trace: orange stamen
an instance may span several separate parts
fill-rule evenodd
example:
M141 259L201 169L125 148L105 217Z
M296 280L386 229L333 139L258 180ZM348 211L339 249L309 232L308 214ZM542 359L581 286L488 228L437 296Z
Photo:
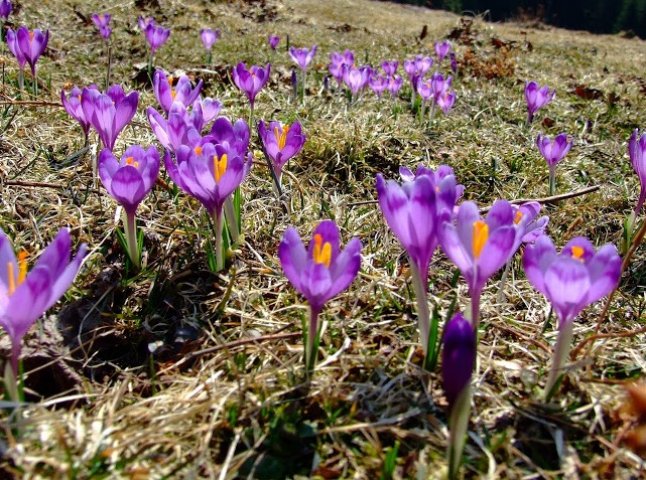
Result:
M483 220L478 220L473 223L472 252L475 259L479 258L486 243L488 239L489 233L489 227Z
M126 164L134 167L137 168L139 167L139 163L131 156L130 156L126 158Z
M18 285L20 285L25 279L27 275L28 265L27 258L28 260L28 255L27 251L23 250L18 254L18 265L19 269L18 280Z
M514 221L515 224L519 224L523 217L523 213L519 210L517 210L515 214Z
M171 97L174 100L176 96L176 92L175 88L171 88L171 93L170 91Z
M323 238L321 234L314 234L314 240L313 259L316 264L324 264L328 269L331 263L332 251L331 244L328 242L323 243Z
M572 257L577 260L584 261L583 256L585 252L583 248L580 246L573 246L571 249Z
M274 135L276 139L279 149L281 150L285 147L287 134L289 131L290 127L289 125L285 125L282 127L282 131L277 127L274 128Z
M197 155L202 155L203 149L202 147L198 145L194 149L194 153Z
M213 165L214 177L217 184L220 180L225 173L227 168L228 159L226 153L219 157L216 155L213 156Z

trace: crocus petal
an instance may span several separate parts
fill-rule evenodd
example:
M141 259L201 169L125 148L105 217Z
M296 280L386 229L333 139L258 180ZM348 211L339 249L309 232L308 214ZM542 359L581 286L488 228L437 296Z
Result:
M286 229L279 247L278 255L285 275L296 290L303 294L303 288L301 284L302 275L306 268L308 255L306 250L298 233L295 228L291 227Z
M136 168L131 166L126 166L120 168L115 174L112 179L111 187L112 191L112 195L129 213L134 213L138 205L146 194L144 182L140 174Z

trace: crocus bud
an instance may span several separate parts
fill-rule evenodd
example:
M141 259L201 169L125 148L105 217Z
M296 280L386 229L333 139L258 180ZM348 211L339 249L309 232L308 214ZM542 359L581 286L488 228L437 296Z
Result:
M460 394L469 384L476 357L476 344L475 331L472 324L458 311L447 324L444 332L442 365L443 385L449 403L451 409Z

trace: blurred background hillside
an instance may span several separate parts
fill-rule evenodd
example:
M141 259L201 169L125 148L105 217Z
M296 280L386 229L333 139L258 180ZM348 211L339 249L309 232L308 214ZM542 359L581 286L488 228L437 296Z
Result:
M568 29L585 30L596 33L616 33L623 32L629 36L635 35L646 39L646 0L484 0L395 0L399 3L406 3L426 6L430 8L448 10L459 14L464 12L483 13L488 12L487 20L498 21L514 20L529 21L538 21Z

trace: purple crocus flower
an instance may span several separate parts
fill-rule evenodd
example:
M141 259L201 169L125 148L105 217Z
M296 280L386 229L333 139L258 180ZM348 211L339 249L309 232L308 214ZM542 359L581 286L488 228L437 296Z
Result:
M11 363L14 375L18 373L18 360L20 355L22 339L31 326L52 306L57 302L70 286L77 274L87 251L85 243L80 246L75 257L70 260L71 252L71 239L67 228L60 230L54 240L44 251L32 269L28 272L28 257L25 251L21 252L16 259L11 242L5 233L0 228L0 265L5 267L0 269L0 324L8 334L11 340Z
M90 120L86 118L82 106L82 90L75 86L67 94L63 89L61 92L61 102L68 114L78 121L84 134L85 143L87 144L88 135L90 127ZM89 88L97 89L94 86Z
M574 238L557 254L554 244L548 236L540 236L533 245L527 246L523 258L524 269L529 282L549 300L557 316L559 333L555 351L553 364L546 385L546 398L550 395L567 357L573 333L573 320L585 308L611 292L618 284L621 274L621 259L614 244L606 244L596 251L590 241L583 237Z
M154 134L165 149L174 152L182 145L194 146L198 144L202 139L199 132L193 123L191 122L184 106L179 103L174 103L171 108L168 114L168 120L153 108L149 106L146 111L149 123Z
M16 33L11 28L7 28L6 37L7 44L9 49L14 56L18 62L19 68L22 75L26 62L26 58L21 49L18 43L18 38Z
M200 31L200 37L203 45L206 50L211 50L213 46L219 39L221 35L221 29L202 28Z
M276 50L277 47L280 41L280 37L277 35L269 35L268 38L268 43L270 47L272 50Z
M513 250L517 250L521 243L527 244L535 242L537 238L543 235L549 221L549 216L537 217L541 209L541 204L535 201L522 203L520 206L512 205L512 209L514 213L514 224L518 232L516 239L517 246Z
M419 81L433 65L433 58L427 57L418 54L414 59L404 60L404 69L408 77L414 91L415 90Z
M388 86L388 78L382 75L377 74L373 74L369 80L369 85L372 91L380 98L381 96Z
M529 125L533 121L534 115L538 110L550 102L555 97L555 90L550 91L548 86L540 87L534 80L526 83L524 94L526 99L528 115L527 122Z
M439 98L449 90L451 86L453 77L449 76L445 78L441 73L435 72L432 76L430 80L430 84L434 99L434 101L437 105L439 102Z
M433 45L439 62L442 62L450 53L452 49L451 43L447 40L437 42Z
M164 71L157 69L153 77L153 90L158 102L165 112L169 111L173 102L178 102L186 107L191 106L198 97L202 87L201 79L193 89L190 79L185 75L180 76L173 87L173 77L167 77Z
M442 372L443 386L449 405L449 426L450 436L448 452L449 464L449 478L457 478L462 455L470 411L471 395L470 383L473 369L475 364L477 343L476 334L472 324L458 311L446 324L443 336L443 351Z
M403 80L401 76L395 75L388 79L388 83L387 88L391 96L393 97L397 96L403 84Z
M444 223L438 232L441 246L447 256L460 270L468 285L471 299L471 321L476 329L479 321L479 310L480 296L483 288L488 279L498 271L511 257L515 253L517 230L514 223L514 211L508 201L498 200L493 205L484 221L480 216L477 206L472 202L464 202L459 208L454 222Z
M391 61L386 60L381 63L381 66L384 72L387 76L391 77L396 74L399 64L400 63L396 60L389 60Z
M244 157L240 155L233 149L221 144L204 143L191 148L185 145L180 146L175 153L176 161L172 160L169 152L164 159L167 172L171 179L183 190L200 201L213 219L215 229L216 269L224 268L224 253L222 241L222 233L223 221L222 214L225 201L240 185L250 170L252 159L251 155Z
M368 83L370 74L369 66L368 68L363 67L359 68L353 67L344 67L343 81L350 90L353 96L356 96L359 92L365 88Z
M555 176L556 166L568 153L572 145L572 141L568 141L568 137L565 133L561 133L552 140L548 136L538 135L536 140L536 144L540 152L547 162L549 170L549 192L551 196L555 193Z
M165 28L157 23L153 20L149 20L144 29L144 34L147 42L150 47L151 51L151 55L154 56L156 52L159 48L165 44L169 37L170 33L170 29ZM141 22L140 25L141 28Z
M437 104L445 115L452 109L455 102L456 96L455 92L448 90L446 90L440 94L436 100Z
M36 76L36 64L38 59L47 47L49 36L49 30L43 31L37 28L31 31L22 25L15 33L15 39L9 43L9 28L7 35L10 48L18 60L20 65L21 60L11 47L12 42L14 47L19 49L25 62L29 64L33 76ZM22 64L24 66L24 61Z
M310 49L304 48L300 48L290 47L289 52L290 56L302 71L306 71L316 53L317 49L317 45L313 45Z
M231 150L235 152L235 155L243 157L247 156L249 148L250 136L250 130L248 125L243 119L238 119L234 124L226 117L218 117L215 121L211 129L210 134L203 139L207 142L222 145L227 151Z
M84 88L81 95L81 103L84 115L97 132L104 147L113 150L117 137L134 116L136 112L139 97L136 91L126 94L120 85L112 85L104 95L94 88Z
M335 79L340 86L343 80L344 71L346 67L352 67L354 64L354 54L351 50L346 50L342 53L336 52L332 52L330 55L330 63L328 67L330 73Z
M252 112L256 96L259 92L268 82L271 68L270 64L267 64L265 68L254 65L247 69L246 64L241 62L232 70L232 77L235 84L247 97L250 103Z
M192 110L189 115L189 118L198 132L201 132L204 127L217 117L221 110L222 106L221 102L219 100L208 97L203 98L199 97L192 103Z
M323 220L315 229L311 240L306 250L296 228L290 227L286 230L281 241L278 254L282 268L287 278L295 289L306 298L310 306L310 318L305 356L308 370L313 370L316 358L315 348L319 331L318 324L318 317L325 303L349 287L359 272L361 260L361 241L356 237L349 241L344 250L340 250L340 234L337 226L332 220Z
M155 21L153 17L147 17L139 16L137 20L138 22L138 26L141 31L144 32L146 28L149 24L155 24Z
M302 133L301 124L295 121L292 125L285 124L275 121L270 122L268 126L264 121L260 121L258 125L258 132L262 142L264 151L267 156L270 160L276 177L280 184L282 174L282 170L287 161L299 153L302 149L306 140L306 136Z
M13 9L13 6L10 0L3 0L1 1L0 2L0 16L3 20L7 20L11 13Z
M111 18L112 18L110 14L102 13L100 14L92 14L91 18L94 24L99 31L100 35L106 40L110 37L112 31L110 26Z
M450 62L450 66L451 70L455 75L457 72L458 65L457 61L456 56L454 52L450 52L449 54Z
M635 216L639 215L640 211L646 200L646 133L643 133L640 138L639 129L635 129L630 138L628 144L628 150L632 165L639 178L641 188L641 192L634 212Z

